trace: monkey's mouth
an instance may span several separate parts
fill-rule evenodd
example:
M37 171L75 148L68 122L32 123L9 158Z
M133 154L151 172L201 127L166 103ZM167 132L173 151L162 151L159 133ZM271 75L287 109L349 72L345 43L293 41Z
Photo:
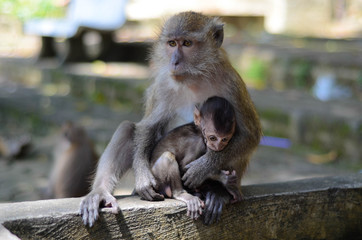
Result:
M187 76L187 74L176 72L172 72L171 75L171 77L175 80L179 82L184 80Z

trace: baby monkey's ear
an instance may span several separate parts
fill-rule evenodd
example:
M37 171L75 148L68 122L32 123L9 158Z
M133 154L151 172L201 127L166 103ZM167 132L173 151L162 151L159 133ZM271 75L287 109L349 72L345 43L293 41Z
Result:
M198 105L195 105L194 112L194 121L195 125L200 126L201 122L201 119L199 107Z

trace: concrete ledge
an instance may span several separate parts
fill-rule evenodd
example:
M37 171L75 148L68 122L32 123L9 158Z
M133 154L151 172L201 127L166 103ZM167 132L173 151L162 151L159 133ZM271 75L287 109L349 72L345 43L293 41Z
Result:
M361 239L362 233L362 174L355 175L312 179L282 183L247 186L242 188L246 199L239 203L227 206L223 212L222 221L217 224L206 226L200 221L192 221L186 215L186 208L183 203L175 200L167 200L163 202L151 202L143 201L135 196L121 196L117 198L121 209L118 215L112 214L103 209L99 220L93 228L88 228L82 225L81 218L78 214L79 198L0 204L0 223L11 232L22 239Z

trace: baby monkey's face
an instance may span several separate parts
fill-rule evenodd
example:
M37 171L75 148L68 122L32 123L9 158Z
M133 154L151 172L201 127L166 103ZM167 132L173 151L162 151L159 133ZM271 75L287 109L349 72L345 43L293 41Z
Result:
M228 144L232 137L234 133L234 127L231 132L227 133L222 133L218 132L214 125L212 121L210 120L205 119L205 121L202 121L202 131L207 147L214 151L222 151Z

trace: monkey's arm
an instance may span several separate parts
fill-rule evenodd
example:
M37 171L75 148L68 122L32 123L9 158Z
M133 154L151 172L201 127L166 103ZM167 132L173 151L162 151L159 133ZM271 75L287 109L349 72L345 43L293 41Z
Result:
M228 145L224 150L219 152L211 151L207 151L205 155L190 163L185 167L186 171L182 179L184 181L184 185L192 189L200 186L206 179L211 178L219 173L223 169L227 169L227 166L232 166L232 162L236 161L240 161L241 156L243 156L247 153L243 153L241 148L243 140L242 136L239 134L235 134L231 140ZM243 169L235 169L241 177ZM242 160L248 162L248 157Z
M116 200L111 194L119 177L131 167L132 163L134 145L133 141L135 125L136 124L126 121L121 123L113 135L103 154L100 158L91 192L82 200L80 208L80 214L82 215L84 224L87 225L92 226L98 217L99 206L102 202L106 207L111 207L113 213L117 213L118 207Z
M162 194L156 193L154 189L157 187L157 182L151 171L150 165L150 161L151 155L157 141L161 138L164 133L165 127L168 120L160 114L156 117L153 113L146 118L136 125L135 138L135 151L133 164L133 168L135 176L135 190L143 199L151 201L157 201L165 199ZM156 114L161 112L158 111L159 105L154 111Z

